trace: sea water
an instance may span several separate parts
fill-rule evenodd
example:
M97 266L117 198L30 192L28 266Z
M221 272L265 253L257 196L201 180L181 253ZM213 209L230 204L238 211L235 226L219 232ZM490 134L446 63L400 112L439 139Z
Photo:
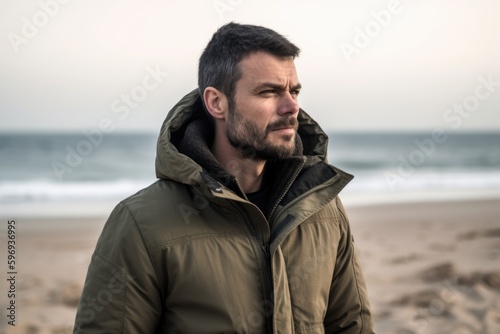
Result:
M115 204L155 181L156 134L108 134L99 139L77 134L0 134L0 207L2 216L20 216L66 215L79 216L108 214ZM356 176L341 194L345 205L373 204L407 200L426 200L430 201L463 198L500 198L500 133L456 133L434 138L431 133L394 133L330 132L329 136L328 163Z

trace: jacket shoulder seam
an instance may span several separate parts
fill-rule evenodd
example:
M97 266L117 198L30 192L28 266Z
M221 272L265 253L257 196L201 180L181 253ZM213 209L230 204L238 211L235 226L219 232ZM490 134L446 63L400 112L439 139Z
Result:
M234 230L236 231L213 232L192 234L171 239L163 241L151 246L151 250L161 248L165 246L172 245L178 243L182 241L188 241L205 238L208 238L212 236L226 237L230 237L232 235L236 234L245 233L238 230Z

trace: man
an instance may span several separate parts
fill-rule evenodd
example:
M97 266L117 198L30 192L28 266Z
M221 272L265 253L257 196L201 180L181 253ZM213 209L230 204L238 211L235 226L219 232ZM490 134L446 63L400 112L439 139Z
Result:
M299 49L282 36L264 27L231 23L220 28L214 35L201 56L199 66L199 89L188 94L170 111L162 127L158 143L156 166L158 181L118 204L107 221L93 255L76 318L75 333L374 333L365 285L355 251L348 221L337 195L352 177L326 163L327 137L318 125L299 107L297 97L301 88L294 65Z

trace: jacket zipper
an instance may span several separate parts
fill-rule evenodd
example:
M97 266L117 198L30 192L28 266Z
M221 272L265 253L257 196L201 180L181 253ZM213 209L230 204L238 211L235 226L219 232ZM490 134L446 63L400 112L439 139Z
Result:
M238 204L233 203L231 204L235 206L242 216L247 226L254 237L254 240L257 244L259 249L262 253L264 258L264 263L265 267L263 281L263 294L268 297L270 302L274 304L273 292L272 279L272 272L270 254L270 250L269 241L265 242L261 236L257 232L251 220L244 210L240 208ZM271 314L262 314L266 322L267 328L267 333L273 333L273 323L272 319L273 311L273 306L271 306Z
M293 183L302 169L305 163L305 157L302 157L302 161L300 165L296 169L294 173L290 179L285 189L281 194L281 195L274 205L269 215L269 222L271 222L273 216L279 204L282 200L291 187Z
M264 296L268 297L270 302L274 305L272 278L270 254L270 248L269 243L265 243L263 239L259 236L254 227L251 221L247 217L246 213L242 213L246 222L255 238L256 242L258 243L259 247L262 252L264 259L265 268L264 273L264 285L263 283L264 291ZM270 314L262 314L266 322L267 328L267 333L272 333L272 320L274 311L271 306Z
M272 277L272 273L271 258L269 240L266 243L261 236L257 232L253 224L246 213L238 205L234 204L243 217L252 234L253 234L257 243L263 254L265 262L264 279L264 296L269 296L271 302L274 304ZM271 219L279 204L291 187L296 178L297 178L305 163L305 157L303 157L300 165L295 170L286 187L274 205L270 213L268 222L270 223ZM267 325L267 333L273 333L273 316L274 310L271 308L271 314L263 314ZM238 180L234 179L235 182L242 194L244 194ZM248 200L248 199L245 195L245 199ZM271 229L270 231L270 238L271 236Z

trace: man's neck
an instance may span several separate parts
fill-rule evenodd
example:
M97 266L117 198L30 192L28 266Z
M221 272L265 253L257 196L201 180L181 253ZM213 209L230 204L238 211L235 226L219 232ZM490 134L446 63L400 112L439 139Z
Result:
M227 140L218 140L217 135L212 146L212 151L215 157L223 168L229 172L232 175L236 177L244 193L250 193L258 191L262 185L265 165L267 161L244 158L238 150L229 144Z

